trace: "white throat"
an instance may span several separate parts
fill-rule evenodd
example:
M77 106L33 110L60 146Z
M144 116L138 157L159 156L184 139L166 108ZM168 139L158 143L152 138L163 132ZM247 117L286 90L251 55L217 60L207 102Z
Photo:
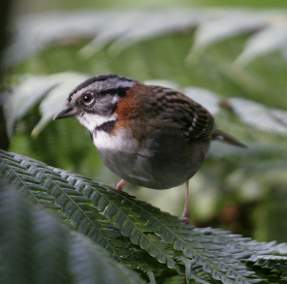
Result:
M93 114L89 114L85 113L84 115L77 117L81 124L87 128L92 134L93 141L95 145L99 151L110 150L114 150L128 152L136 152L138 147L138 142L134 139L130 130L121 128L116 131L113 135L102 130L96 131L93 131L105 123L116 120L117 116L118 115L114 114L109 116L104 116Z
M114 121L117 119L117 115L115 114L113 114L109 116L105 116L94 114L85 113L82 115L78 115L77 118L82 125L84 126L92 133L95 129L96 128L107 122Z

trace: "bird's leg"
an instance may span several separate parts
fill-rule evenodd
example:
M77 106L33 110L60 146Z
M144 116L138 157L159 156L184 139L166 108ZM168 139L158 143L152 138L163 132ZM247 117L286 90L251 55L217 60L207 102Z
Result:
M121 192L128 183L128 182L123 179L121 179L118 183L117 181L116 187L115 185L116 191Z
M188 180L185 185L186 185L185 191L185 195L184 206L182 218L184 223L187 224L189 223L190 212L189 203L189 180Z

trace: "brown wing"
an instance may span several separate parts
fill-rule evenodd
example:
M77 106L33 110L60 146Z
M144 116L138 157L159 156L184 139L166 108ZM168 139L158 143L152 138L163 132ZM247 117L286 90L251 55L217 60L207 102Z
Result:
M156 86L147 86L143 85L137 89L137 93L141 99L146 101L139 104L141 108L142 117L147 117L155 121L159 121L160 125L171 125L181 128L183 134L189 141L206 140L212 139L211 138L214 127L214 120L211 114L202 106L183 94L174 90L167 88Z

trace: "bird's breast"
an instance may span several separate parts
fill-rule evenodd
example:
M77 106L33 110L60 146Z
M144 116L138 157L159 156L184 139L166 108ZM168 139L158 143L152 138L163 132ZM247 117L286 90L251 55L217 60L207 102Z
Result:
M135 152L138 150L139 144L135 138L133 138L131 131L128 129L121 128L116 130L111 133L104 131L95 131L93 134L93 142L100 152L101 151L109 150L114 151L129 152L127 153Z

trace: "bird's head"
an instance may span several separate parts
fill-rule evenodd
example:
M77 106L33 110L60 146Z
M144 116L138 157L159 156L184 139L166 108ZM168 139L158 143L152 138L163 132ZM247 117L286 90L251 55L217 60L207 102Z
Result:
M56 119L74 116L91 132L105 124L116 121L117 117L116 109L118 104L125 96L130 88L136 84L136 81L115 75L101 75L89 79L83 82L72 91L68 97L66 107L53 118Z

